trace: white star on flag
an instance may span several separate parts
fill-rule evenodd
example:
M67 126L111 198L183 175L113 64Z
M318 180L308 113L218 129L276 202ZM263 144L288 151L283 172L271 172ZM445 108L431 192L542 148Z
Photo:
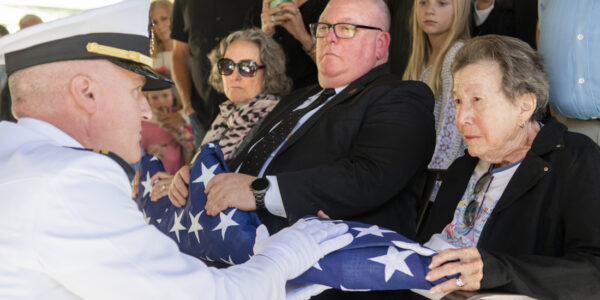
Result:
M232 209L228 214L224 214L222 211L219 215L220 219L220 223L211 231L221 230L223 240L225 240L225 234L228 227L240 225L232 219L233 216L237 210L238 209Z
M151 220L151 217L147 216L147 214L145 210L142 210L144 219L145 220L147 224L149 224Z
M199 213L194 216L190 211L189 213L191 224L188 233L194 233L196 238L197 238L198 243L200 243L199 234L198 236L198 231L203 230L203 226L199 223L199 218L204 211L205 210L201 210Z
M152 190L152 188L150 180L150 174L148 171L146 174L146 180L142 181L141 183L144 189L144 192L142 197L146 197L148 193L149 194L150 194Z
M391 242L399 248L402 248L414 251L415 252L420 255L426 256L430 256L436 254L436 252L428 248L424 247L417 243L409 243L401 241L393 241Z
M312 266L312 267L321 271L323 271L323 270L318 261Z
M388 230L384 230L380 229L377 225L374 225L368 228L353 227L352 229L356 231L359 231L359 234L354 238L357 238L368 235L372 235L380 237L383 237L383 233L392 233L395 231Z
M201 176L194 180L193 183L203 183L205 188L210 180L215 176L214 172L217 167L218 167L218 163L208 168L203 164L205 163L201 163Z
M385 265L385 280L387 283L395 271L399 271L408 275L412 277L414 276L405 261L408 256L415 252L409 250L403 251L398 251L395 247L392 246L388 247L388 250L386 255L370 258L368 259Z
M235 265L235 264L232 260L231 256L229 256L229 260L224 260L226 259L221 258L222 261L230 265Z
M181 224L181 219L183 215L183 210L179 216L178 216L176 211L174 214L175 215L173 227L171 228L169 232L175 232L177 239L178 242L180 242L179 233L180 230L183 230L188 229Z

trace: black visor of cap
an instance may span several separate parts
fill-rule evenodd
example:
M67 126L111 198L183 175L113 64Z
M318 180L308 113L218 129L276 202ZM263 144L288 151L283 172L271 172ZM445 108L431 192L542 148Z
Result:
M129 61L118 59L109 58L108 60L117 65L123 68L136 73L142 75L146 77L146 82L143 88L144 91L150 91L166 89L173 87L173 82L169 79L159 74L148 66L143 64Z

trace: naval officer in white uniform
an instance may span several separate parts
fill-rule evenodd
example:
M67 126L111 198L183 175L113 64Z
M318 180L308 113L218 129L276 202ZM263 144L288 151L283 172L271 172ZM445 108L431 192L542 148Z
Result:
M299 275L327 253L346 245L352 240L346 225L335 225L314 220L297 224L271 237L259 230L254 256L247 263L220 270L206 267L201 261L179 252L175 243L165 235L146 223L131 198L131 191L126 172L127 164L139 160L140 120L152 116L141 90L163 88L171 83L152 72L148 46L148 0L131 0L52 22L41 24L0 39L0 64L6 64L13 101L13 113L18 119L18 123L0 122L0 299L282 299L286 297L285 281ZM102 149L104 154L82 149Z

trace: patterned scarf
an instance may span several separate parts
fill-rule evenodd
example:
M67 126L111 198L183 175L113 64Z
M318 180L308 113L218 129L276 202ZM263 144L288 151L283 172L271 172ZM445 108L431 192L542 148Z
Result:
M230 159L232 154L235 153L241 142L250 130L277 105L280 99L278 96L267 94L260 94L255 98L237 106L229 100L224 102L219 106L220 112L211 125L204 138L201 144L203 145L209 143L218 142L226 160Z

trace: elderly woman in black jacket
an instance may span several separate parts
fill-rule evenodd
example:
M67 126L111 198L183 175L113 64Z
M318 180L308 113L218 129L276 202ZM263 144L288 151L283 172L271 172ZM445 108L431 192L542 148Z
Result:
M429 240L428 245L441 250L433 259L427 279L432 281L445 276L459 273L459 277L436 286L431 291L435 293L462 290L488 290L517 293L543 299L600 299L600 172L600 148L585 136L567 131L567 128L553 119L541 122L548 99L548 85L543 69L541 57L525 43L512 38L491 35L476 38L467 43L456 56L452 69L454 84L453 92L456 105L456 124L468 146L468 154L456 160L449 168L423 232L423 237Z

